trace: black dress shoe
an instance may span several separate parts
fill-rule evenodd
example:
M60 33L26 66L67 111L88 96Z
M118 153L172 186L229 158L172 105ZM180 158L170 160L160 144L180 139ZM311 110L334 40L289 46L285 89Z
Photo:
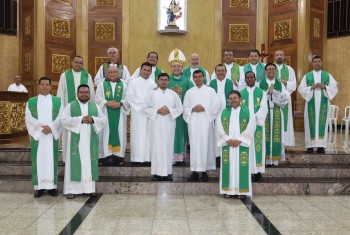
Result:
M34 198L38 198L42 196L43 196L44 192L44 190L42 189L40 190L36 190L34 194Z
M52 190L48 190L48 194L53 197L57 197L58 195L58 193L56 189L50 189Z
M174 175L170 174L166 177L166 181L173 181L173 176Z
M221 161L220 157L216 157L216 167L220 167L221 163Z
M209 181L209 180L208 176L206 172L202 172L202 181L207 181L205 182Z
M157 175L153 175L152 179L150 180L155 181L160 181L161 179L161 177Z
M263 181L263 178L261 173L258 173L254 175L254 179L256 182Z
M199 173L195 172L192 172L192 173L188 179L186 180L189 181L199 181Z
M307 153L313 153L313 148L307 148Z
M151 166L151 162L144 162L140 164L143 166Z
M317 153L323 153L324 155L325 151L325 148L321 147L317 148Z

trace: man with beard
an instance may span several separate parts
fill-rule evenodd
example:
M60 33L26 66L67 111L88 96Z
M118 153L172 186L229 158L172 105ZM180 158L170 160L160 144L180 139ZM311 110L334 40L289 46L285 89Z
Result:
M276 78L284 85L289 94L288 99L288 104L284 106L283 110L284 118L284 142L285 146L295 146L294 129L293 125L292 102L291 95L296 89L296 78L295 74L294 69L284 63L285 59L284 51L279 50L275 52L275 61L277 68L276 74Z
M149 52L147 56L147 62L149 62L152 66L152 72L149 78L149 79L154 81L156 84L158 76L163 72L158 66L157 68L158 58L159 60L157 52ZM131 79L134 79L139 77L140 75L140 68L137 68L134 73L131 77Z
M64 184L64 193L68 199L73 199L76 194L89 194L94 195L95 191L95 181L97 181L99 177L98 168L98 163L99 143L98 134L104 127L107 123L107 119L101 110L100 107L90 100L90 90L88 85L85 84L78 86L77 92L78 100L73 101L66 106L62 114L62 125L68 132Z
M151 149L151 173L153 176L152 180L155 181L164 180L173 181L172 172L173 155L176 119L181 114L183 110L181 101L178 95L172 90L167 88L169 81L169 75L165 73L161 73L157 80L159 88L151 92L148 100L148 104L144 111L150 120L150 129Z
M205 74L204 83L205 85L209 85L210 79L210 77L208 71L206 70L201 66L200 65L200 58L198 54L194 53L190 56L190 62L189 60L190 66L187 67L182 71L184 76L190 78L190 79L193 83L193 80L192 76L194 71L196 70L200 70Z

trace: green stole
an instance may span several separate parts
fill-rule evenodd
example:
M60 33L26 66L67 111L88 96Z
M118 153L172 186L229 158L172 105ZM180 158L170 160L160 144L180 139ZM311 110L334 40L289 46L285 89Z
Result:
M103 66L103 77L108 80L109 78L108 73L108 69L111 63L104 63ZM124 69L123 64L117 64L117 66L119 73L119 78L122 79L123 77L123 73Z
M33 136L30 139L31 149L32 171L32 184L34 185L38 185L37 164L37 153L38 149L39 141L34 140ZM59 151L58 144L58 140L55 140L52 136L53 140L54 162L54 184L57 185L58 171L58 155ZM52 96L52 121L54 121L57 117L58 116L61 105L61 99L58 97ZM33 118L38 119L37 102L38 104L38 96L37 96L30 98L28 101L28 107L30 111Z
M106 106L108 116L109 132L108 149L112 151L112 152L116 152L120 151L120 142L118 130L119 128L120 113L121 107L114 109L111 108ZM109 81L105 81L103 82L104 90L105 100L110 101L114 100L118 102L122 101L122 96L124 91L123 88L123 82L117 82L116 85L114 95L112 93L112 89L111 82Z
M70 152L70 167L71 181L81 181L81 164L79 146L80 138L80 134L77 134L71 131ZM98 136L95 132L93 127L91 124L90 143L91 167L92 181L97 181L99 176L98 175L98 148L99 143ZM80 105L80 103L76 100L70 103L70 107L71 117L75 117L82 116ZM98 110L95 103L91 102L88 102L88 115L96 117L98 116Z
M228 100L229 91L230 92L235 89L233 89L233 84L231 80L227 79L226 79L224 91L225 95L226 103L226 107L230 106L229 105ZM210 85L209 86L213 88L217 94L217 79L214 79L210 81Z
M237 63L233 63L233 65L231 69L231 80L234 81L239 82L240 75L240 71L239 66Z
M256 68L256 82L258 83L265 79L266 79L265 74L265 70L263 64L259 62ZM250 63L248 63L244 65L244 73L248 72L249 71L253 71L251 66Z
M183 70L183 75L189 79L191 78L191 66L188 67ZM200 70L204 75L204 79L203 83L206 84L207 84L206 72L204 68L200 66L199 66L197 70Z
M162 72L162 70L156 66L155 69L156 67L155 72L155 81L157 84L159 74L163 73Z
M288 81L289 79L289 72L288 68L284 63L280 72L280 78L285 81ZM288 104L283 107L285 108L282 108L282 111L284 115L284 131L286 132L288 128L288 114L289 106ZM275 79L279 79L278 72L276 72Z
M281 109L278 105L274 105L273 112L273 122L272 141L272 160L280 160L281 156L281 150L282 146L281 139L282 141L281 119ZM271 111L269 101L267 101L268 107L268 112L267 117L265 123L266 147L266 155L270 156L271 136L270 129L270 123ZM276 90L280 92L282 91L282 83L279 81L275 79L274 88L274 90ZM265 91L269 88L265 78L264 80L261 81L259 85L261 89Z
M65 73L67 89L68 103L72 102L72 101L76 100L76 89L74 81L74 77L73 74L72 69L65 71ZM82 68L81 73L80 84L88 84L88 74L86 70Z
M256 125L256 129L254 135L255 150L256 162L256 166L263 166L262 158L263 154L262 152L263 136L263 130L262 126ZM254 113L258 112L260 108L260 103L262 99L263 95L263 90L258 87L255 87L253 94L254 106ZM242 106L246 106L249 110L249 93L247 87L240 91L242 98Z
M327 97L323 94L323 91L321 91L321 98L319 118L319 139L324 139L324 135L326 130L326 125L328 109L328 101ZM316 116L315 103L315 94L314 92L312 99L308 102L308 114L309 122L310 134L310 138L311 140L315 140L315 120ZM329 75L327 72L323 71L321 73L321 84L327 86L329 85ZM312 71L306 74L306 80L307 86L313 86L314 84L314 80L313 71Z
M245 147L240 145L239 148L239 192L249 192L249 147ZM230 184L230 146L227 145L222 147L222 184L221 186L222 190L230 190L229 186ZM248 124L250 115L248 108L241 106L240 115L239 113L240 133L241 133L245 130ZM224 109L221 115L221 119L223 128L226 134L229 135L230 124L230 120L232 109L232 107L227 107L229 108Z

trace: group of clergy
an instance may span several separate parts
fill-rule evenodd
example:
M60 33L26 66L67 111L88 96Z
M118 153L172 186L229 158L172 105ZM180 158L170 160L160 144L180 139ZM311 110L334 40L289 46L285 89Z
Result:
M131 162L136 165L151 165L152 180L157 181L163 180L172 181L172 165L184 165L186 144L190 144L190 172L189 181L209 181L208 170L215 170L218 159L221 166L220 173L220 193L228 197L235 195L242 197L252 195L252 180L261 180L266 166L275 166L285 159L285 146L295 146L291 100L291 94L296 88L296 79L294 70L284 63L285 57L283 51L275 51L275 63L261 64L260 52L256 49L250 50L247 64L240 66L234 62L234 54L232 50L225 50L223 59L224 63L216 66L212 77L200 64L199 54L190 55L190 67L183 68L186 57L180 49L174 49L169 56L171 72L170 76L157 67L158 55L155 51L148 53L147 60L131 76L126 66L118 62L119 56L117 48L107 49L108 63L101 65L93 81L91 76L84 68L83 57L75 56L71 63L72 68L61 75L56 98L50 95L51 83L49 78L44 77L39 80L39 96L33 97L28 101L26 112L26 122L31 139L32 155L32 178L36 197L41 197L46 189L51 196L57 196L58 140L62 130L62 156L65 163L64 194L71 199L77 194L95 194L95 183L98 179L98 164L109 165L123 165L125 159L127 115L131 114L130 138ZM337 84L330 74L322 70L322 58L316 55L312 60L314 70L304 75L298 91L306 101L305 110L305 144L310 154L316 146L318 153L323 153L326 146L329 101L334 98L337 92ZM94 82L97 87L96 95L94 91Z

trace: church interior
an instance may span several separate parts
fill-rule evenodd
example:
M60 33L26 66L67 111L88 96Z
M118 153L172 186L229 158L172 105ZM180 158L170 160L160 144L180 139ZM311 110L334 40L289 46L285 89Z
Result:
M350 50L350 0L184 0L186 8L182 16L186 26L181 32L159 30L160 13L169 0L1 0L0 5L1 18L0 26L0 234L334 234L350 234L350 178L349 117L345 107L350 107L350 73L346 64ZM77 54L84 59L85 68L94 78L100 66L108 61L107 49L111 47L119 49L119 62L127 66L131 74L145 61L148 53L154 50L159 55L158 66L170 75L171 67L168 61L169 53L177 47L186 55L185 67L189 65L188 59L192 53L199 53L202 65L211 75L217 64L222 63L223 54L226 49L234 50L235 62L241 66L248 62L249 50L256 48L262 53L262 63L274 62L274 52L281 50L285 53L285 62L295 70L297 87L306 73L312 69L312 58L316 55L323 57L323 68L335 78L338 88L338 95L330 102L339 108L330 131L326 154L307 154L304 139L304 100L297 91L291 94L296 146L286 148L286 161L277 167L267 168L262 182L253 182L253 197L240 200L223 198L219 193L219 182L220 168L209 172L210 181L206 182L187 182L186 178L190 175L189 154L186 154L186 166L173 166L174 182L151 182L151 167L130 165L130 148L127 149L125 166L99 166L100 179L96 184L97 197L81 196L69 201L62 193L64 172L64 164L60 156L58 164L58 197L33 198L33 186L31 180L31 150L25 122L25 106L28 98L38 95L38 79L47 75L52 81L52 94L56 95L61 73L71 68L71 61ZM6 90L17 74L29 93L11 93Z

